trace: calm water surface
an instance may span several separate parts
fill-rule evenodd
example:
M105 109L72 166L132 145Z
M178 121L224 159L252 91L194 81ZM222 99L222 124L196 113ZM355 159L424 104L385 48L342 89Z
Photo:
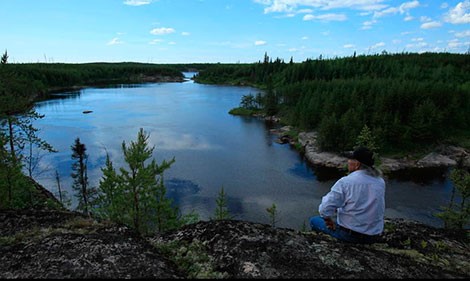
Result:
M76 93L65 93L52 100L36 103L36 110L46 116L35 123L41 138L49 142L59 152L42 158L37 180L51 191L57 194L57 186L54 174L58 170L62 187L72 196L71 161L71 147L78 136L86 146L89 157L88 172L90 183L96 187L102 174L100 168L104 166L107 152L116 167L124 166L121 145L135 140L140 127L150 134L150 143L155 146L154 156L159 163L164 159L168 160L174 157L176 161L164 176L168 193L185 213L196 211L202 220L206 220L214 216L217 196L222 186L228 196L228 207L234 218L269 224L270 219L266 209L275 203L278 211L278 222L276 226L300 229L310 216L316 214L322 196L326 194L339 175L332 176L309 166L298 153L287 145L275 143L276 136L269 133L270 128L264 121L252 118L237 117L227 114L230 109L238 106L243 95L256 94L258 90L247 87L201 85L189 81L184 83L161 83L130 85L113 88L89 88ZM442 226L441 221L432 216L439 207L448 203L452 186L448 180L431 180L423 184L413 182L387 179L386 216L414 219L435 226ZM82 114L86 110L92 110L91 114Z

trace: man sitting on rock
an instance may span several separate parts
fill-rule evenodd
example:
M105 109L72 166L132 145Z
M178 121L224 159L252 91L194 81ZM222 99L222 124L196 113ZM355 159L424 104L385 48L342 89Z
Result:
M370 150L364 147L360 147L352 153L348 155L348 165L349 175L341 178L333 185L329 193L324 196L319 207L319 214L321 215L310 218L310 223L312 230L323 232L343 241L353 243L363 243L367 244L376 242L383 230L384 224L385 200L385 182L378 170L373 167L374 163L373 154ZM332 218L337 212L336 223Z

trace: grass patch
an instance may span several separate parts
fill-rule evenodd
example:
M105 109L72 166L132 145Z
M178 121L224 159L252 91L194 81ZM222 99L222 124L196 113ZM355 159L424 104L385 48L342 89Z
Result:
M240 107L236 108L234 108L229 111L229 114L233 115L244 116L252 116L257 113L259 113L259 110L253 110Z
M196 278L197 279L218 279L227 278L227 273L215 272L212 260L206 252L201 242L197 241L190 243L179 241L172 241L172 242L161 244L155 244L153 245L171 260L181 269L185 271L190 279Z

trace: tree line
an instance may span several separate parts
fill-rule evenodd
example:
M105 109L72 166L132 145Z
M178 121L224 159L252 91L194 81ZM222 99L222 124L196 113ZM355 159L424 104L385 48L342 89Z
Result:
M249 97L248 101L256 101L256 106L269 115L278 115L286 123L304 130L317 130L319 134L319 144L323 150L337 152L351 149L358 134L366 124L377 137L383 152L408 152L446 142L453 142L468 138L470 129L470 54L430 53L417 54L413 53L368 55L329 59L320 58L307 60L301 63L285 62L278 58L274 60L266 54L263 60L253 64L215 64L196 75L196 82L255 86L264 90L263 97ZM243 98L241 107L246 107L247 96Z
M10 95L28 98L30 102L42 98L46 98L48 93L55 90L60 90L76 86L106 85L113 84L124 84L145 82L145 79L149 77L166 77L183 78L181 71L186 66L180 65L163 65L139 63L124 62L122 63L89 63L77 64L55 63L28 63L16 64L4 63L0 69L0 96L4 96L7 91ZM3 55L7 55L6 51Z

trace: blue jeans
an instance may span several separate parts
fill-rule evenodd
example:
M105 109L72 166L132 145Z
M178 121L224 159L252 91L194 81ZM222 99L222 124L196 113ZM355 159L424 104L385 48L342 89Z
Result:
M353 233L346 230L342 228L335 222L335 230L332 230L327 227L323 218L319 216L315 216L310 218L310 223L311 229L317 231L325 233L342 241L350 243L354 243L369 244L377 242L379 236L372 236L363 234Z

